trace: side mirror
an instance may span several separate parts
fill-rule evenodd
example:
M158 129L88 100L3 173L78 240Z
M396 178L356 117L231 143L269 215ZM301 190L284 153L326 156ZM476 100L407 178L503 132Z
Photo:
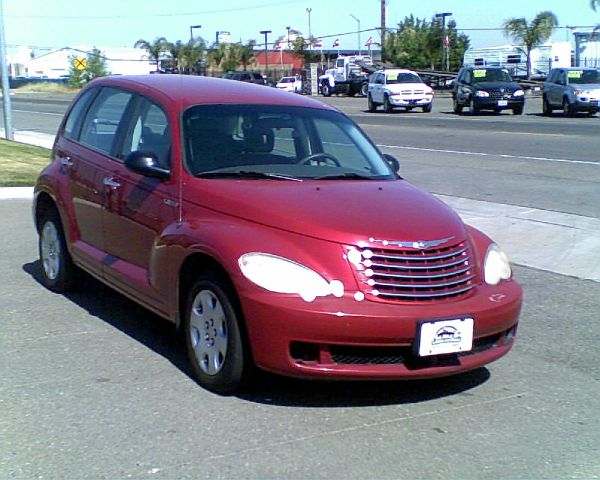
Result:
M170 178L171 174L170 170L159 165L159 160L157 156L154 152L139 150L132 152L125 158L125 166L129 169L137 173L145 176L164 180Z
M384 159L387 161L395 173L398 173L400 169L400 163L397 158L390 154L383 154Z

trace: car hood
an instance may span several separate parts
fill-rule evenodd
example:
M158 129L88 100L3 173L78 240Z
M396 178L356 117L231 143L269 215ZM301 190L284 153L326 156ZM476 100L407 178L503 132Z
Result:
M575 90L575 89L580 90L600 90L600 84L571 84L570 87Z
M198 195L191 196L202 200L197 203L216 211L271 227L334 242L353 244L373 238L392 241L424 241L451 238L462 242L466 237L465 227L459 216L442 201L402 180L392 181L359 181L355 180L321 181L233 180L201 179L199 183Z
M389 84L384 87L391 92L395 93L399 93L406 90L418 90L429 91L430 87L422 83L404 83L400 84Z
M523 89L518 83L514 82L488 81L490 82L480 82L473 85L475 89L480 90L493 90L503 88L513 90Z

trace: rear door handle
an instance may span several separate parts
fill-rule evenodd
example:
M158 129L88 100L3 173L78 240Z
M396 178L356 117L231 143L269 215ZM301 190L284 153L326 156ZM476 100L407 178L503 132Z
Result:
M121 187L121 184L116 180L112 177L105 177L103 180L103 185L108 187L111 189L117 189Z

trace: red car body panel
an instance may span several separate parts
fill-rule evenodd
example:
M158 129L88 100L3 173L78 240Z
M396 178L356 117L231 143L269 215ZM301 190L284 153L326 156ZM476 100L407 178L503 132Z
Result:
M170 75L153 75L141 77L116 77L94 81L92 85L117 87L136 92L160 104L168 116L172 141L170 178L162 181L138 175L120 163L63 136L64 124L59 131L54 149L55 161L41 174L36 188L36 200L46 194L54 200L62 219L70 253L79 266L141 304L172 321L177 321L180 309L180 273L183 264L193 255L202 255L220 265L227 274L239 297L254 362L261 368L293 376L345 378L421 378L453 374L481 366L504 355L512 346L522 300L521 287L512 278L493 286L483 282L481 264L491 240L473 228L465 226L456 213L439 200L404 181L331 181L275 182L271 180L197 179L184 170L181 116L187 107L199 104L236 103L285 105L334 110L318 101L264 87L215 79ZM473 288L461 298L415 303L372 298L356 300L362 287L346 256L345 247L387 239L424 241L444 239L468 244L472 251ZM421 320L474 317L474 342L490 340L486 348L453 358L452 363L433 360L395 364L336 364L330 352L337 347L351 348L388 347L411 353ZM287 258L314 270L329 281L338 280L344 285L344 294L339 298L330 295L306 302L297 295L271 293L253 283L242 274L237 259L248 252L262 252ZM316 353L308 360L291 354L293 344L307 345ZM107 179L118 183L118 189L102 183ZM61 158L68 158L72 165L61 164Z

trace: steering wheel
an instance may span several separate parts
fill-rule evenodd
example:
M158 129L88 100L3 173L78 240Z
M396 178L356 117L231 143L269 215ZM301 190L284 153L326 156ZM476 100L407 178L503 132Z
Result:
M331 154L324 152L317 152L306 157L301 160L297 163L303 165L308 164L314 161L318 164L326 164L330 162L335 164L336 166L340 167L341 165L340 161L336 157Z

